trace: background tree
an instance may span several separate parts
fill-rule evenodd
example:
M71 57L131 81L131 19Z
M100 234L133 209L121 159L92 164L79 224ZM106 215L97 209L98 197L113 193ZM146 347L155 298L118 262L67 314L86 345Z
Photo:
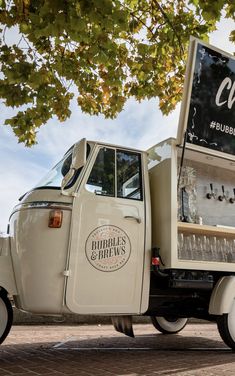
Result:
M188 43L190 34L206 41L208 34L216 28L216 23L221 17L222 13L227 17L235 19L235 4L234 0L72 0L0 0L0 26L1 30L0 49L1 74L0 79L0 96L6 106L19 107L17 115L5 121L13 130L19 141L29 146L36 142L37 129L55 114L60 121L66 120L70 115L69 103L75 94L78 104L84 112L94 115L102 114L106 117L114 118L122 109L127 99L133 97L138 100L155 97L159 97L159 106L164 114L168 114L181 99ZM8 43L8 36L15 32L15 44ZM235 42L235 31L232 31L230 38Z

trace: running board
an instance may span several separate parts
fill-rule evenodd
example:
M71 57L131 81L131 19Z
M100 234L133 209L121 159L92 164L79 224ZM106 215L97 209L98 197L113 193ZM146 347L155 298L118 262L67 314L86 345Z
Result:
M132 316L112 316L111 318L113 326L114 326L115 330L124 334L130 337L134 337L134 334L132 324Z

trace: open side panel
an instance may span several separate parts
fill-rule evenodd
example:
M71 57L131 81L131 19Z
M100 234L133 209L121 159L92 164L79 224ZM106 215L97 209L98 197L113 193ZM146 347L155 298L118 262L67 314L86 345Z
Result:
M234 134L235 136L234 119L235 115L234 96L235 62L234 56L194 38L191 38L186 73L181 111L178 129L177 144L183 144L185 132L187 143L191 144L196 149L200 148L202 152L220 156L221 158L226 157L234 158L235 154Z
M184 263L192 268L235 272L235 214L234 210L235 200L235 184L234 186L235 178L234 163L229 160L203 154L190 150L186 150L179 191L184 190L185 194L184 201L179 201L179 214L182 213L182 205L186 206L183 211L187 214L188 222L178 222L178 255L180 264Z
M186 148L182 171L177 191L177 174L181 161L181 151L171 139L154 147L149 153L150 159L150 179L152 206L153 240L153 247L159 247L162 261L161 268L176 269L222 271L235 272L235 216L234 212L235 202L235 173L233 164L230 160L204 154ZM153 149L158 156L154 158Z

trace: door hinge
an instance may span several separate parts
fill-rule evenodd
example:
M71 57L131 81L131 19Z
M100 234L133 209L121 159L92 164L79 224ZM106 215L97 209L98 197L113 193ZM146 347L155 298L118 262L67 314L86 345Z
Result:
M69 270L64 270L63 273L64 276L69 277L71 275L71 271Z

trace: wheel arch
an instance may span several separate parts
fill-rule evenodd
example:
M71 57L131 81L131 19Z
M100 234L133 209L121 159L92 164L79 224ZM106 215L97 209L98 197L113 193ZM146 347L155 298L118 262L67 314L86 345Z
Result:
M17 295L18 294L17 289L15 278L14 270L10 253L8 251L7 255L1 255L0 258L0 288L6 290L9 294L13 295Z
M9 293L7 289L2 286L1 285L0 283L0 295L3 295L8 296Z
M220 279L219 279L214 288L212 292L209 304L209 314L214 315L222 315L230 312L234 298L235 298L235 276L225 276Z

